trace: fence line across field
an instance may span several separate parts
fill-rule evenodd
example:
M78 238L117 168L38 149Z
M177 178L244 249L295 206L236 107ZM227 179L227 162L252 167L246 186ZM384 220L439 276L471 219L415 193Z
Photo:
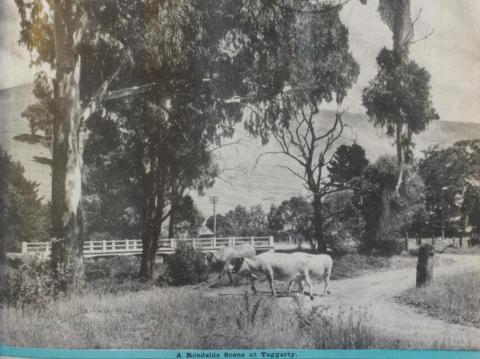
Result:
M214 238L166 239L159 239L159 243L158 254L172 254L175 250L179 242L192 245L196 249L205 252L222 248L222 247L249 244L260 250L265 250L274 248L273 236L267 237L236 237ZM96 257L126 255L137 255L142 253L142 241L139 239L127 239L124 240L85 241L83 245L83 255L85 258ZM49 256L51 252L51 242L22 242L22 255L29 255L36 254Z

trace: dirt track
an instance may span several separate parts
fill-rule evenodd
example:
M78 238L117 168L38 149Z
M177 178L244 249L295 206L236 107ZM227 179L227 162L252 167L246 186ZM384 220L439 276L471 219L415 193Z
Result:
M417 348L434 348L443 347L451 349L480 349L480 328L448 323L431 317L418 311L413 307L397 303L395 299L402 291L415 286L415 268L407 268L367 274L355 278L332 281L330 287L331 294L325 297L317 295L312 302L306 296L304 302L306 306L329 305L333 310L363 307L367 309L377 333L389 338L405 341ZM441 264L435 267L434 278L442 276L456 273L476 271L480 272L480 257L463 255L442 255L436 257L451 258L450 264ZM219 289L218 294L230 294L246 291L245 287ZM291 297L280 298L287 309L293 301ZM262 295L268 295L268 286L264 283L259 286ZM324 285L314 285L314 293L321 293ZM277 287L284 288L278 282Z

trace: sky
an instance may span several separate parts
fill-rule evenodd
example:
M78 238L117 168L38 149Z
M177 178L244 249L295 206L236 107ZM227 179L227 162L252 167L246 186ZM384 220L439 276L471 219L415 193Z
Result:
M480 0L412 0L412 18L422 10L416 25L416 38L420 38L433 29L432 36L413 45L411 49L411 58L427 69L432 75L431 81L433 102L442 120L480 123ZM367 5L361 5L359 1L350 1L342 11L342 19L349 28L352 51L361 68L360 77L344 103L345 108L353 112L366 112L361 103L361 94L363 89L377 72L375 59L382 46L391 47L391 33L381 21L377 12L378 0L369 0ZM25 48L18 46L19 28L19 19L14 0L0 0L0 89L11 87L31 82L34 74L39 69L29 67L29 55Z

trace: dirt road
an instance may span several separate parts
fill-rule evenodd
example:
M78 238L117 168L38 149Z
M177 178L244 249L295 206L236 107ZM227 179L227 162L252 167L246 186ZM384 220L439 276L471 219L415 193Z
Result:
M331 294L327 296L316 296L312 302L305 296L305 306L329 305L333 310L346 309L362 307L366 308L371 318L371 323L377 331L387 338L398 339L409 343L415 348L434 348L443 347L451 349L480 349L480 328L448 323L419 312L416 308L410 306L397 303L395 299L402 291L415 286L415 268L407 268L366 274L355 278L332 281L330 287ZM480 271L480 256L454 255L437 255L437 262L441 258L450 258L454 261L441 261L439 265L435 267L434 275L436 279L445 276L463 272ZM287 309L293 303L292 298L286 297L280 299ZM314 293L321 293L324 285L314 285ZM263 283L258 287L267 295L268 286ZM238 287L233 291L245 291L246 287ZM232 293L232 288L221 291ZM278 287L284 288L284 284L276 283Z

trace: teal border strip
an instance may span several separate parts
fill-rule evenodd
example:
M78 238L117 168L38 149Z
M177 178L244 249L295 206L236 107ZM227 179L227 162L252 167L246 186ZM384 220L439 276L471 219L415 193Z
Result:
M0 346L0 356L5 356L21 358L78 359L111 359L154 359L199 358L203 359L222 358L231 358L282 359L286 358L309 359L434 359L480 359L480 352L468 351L442 351L420 350L297 350L280 349L276 350L180 350L115 350L63 349L25 348L20 347Z

